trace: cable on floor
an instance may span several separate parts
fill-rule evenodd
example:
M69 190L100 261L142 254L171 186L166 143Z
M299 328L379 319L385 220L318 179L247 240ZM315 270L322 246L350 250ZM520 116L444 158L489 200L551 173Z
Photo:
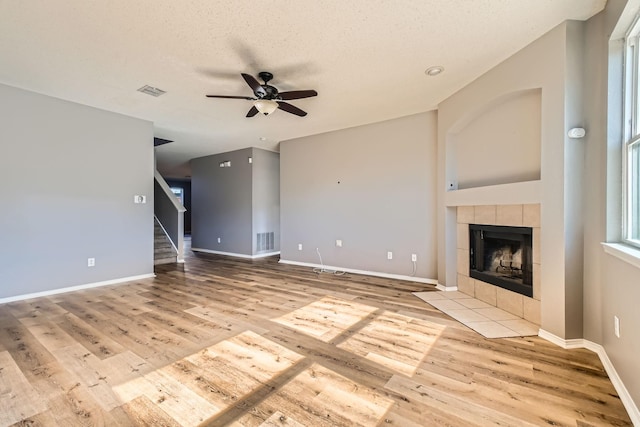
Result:
M344 271L328 269L325 268L323 262L319 249L320 248L316 248L316 251L319 257L321 268L314 268L313 271L318 274L325 273L327 273L339 276L346 274L346 272Z

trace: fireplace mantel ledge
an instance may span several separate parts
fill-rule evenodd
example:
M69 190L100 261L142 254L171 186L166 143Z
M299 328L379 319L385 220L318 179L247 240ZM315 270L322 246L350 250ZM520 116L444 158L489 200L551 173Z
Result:
M628 245L623 244L619 243L609 243L603 242L602 245L604 250L607 254L611 255L640 269L640 249L635 248Z
M527 181L523 182L476 187L449 191L445 192L445 205L450 207L459 206L485 205L500 204L536 204L541 202L541 181Z

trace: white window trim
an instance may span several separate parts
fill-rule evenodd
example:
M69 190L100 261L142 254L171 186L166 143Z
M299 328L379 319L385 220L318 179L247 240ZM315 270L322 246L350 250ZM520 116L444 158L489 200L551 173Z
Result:
M629 155L630 147L640 142L640 113L639 109L640 91L640 19L636 16L626 36L626 45L624 53L625 74L624 79L624 127L623 131L622 180L622 235L621 242L636 248L640 248L640 241L630 239L632 215L630 203L630 188ZM635 255L640 258L640 254Z
M606 253L619 259L639 269L640 269L640 249L637 249L624 244L612 243L602 243L603 248Z

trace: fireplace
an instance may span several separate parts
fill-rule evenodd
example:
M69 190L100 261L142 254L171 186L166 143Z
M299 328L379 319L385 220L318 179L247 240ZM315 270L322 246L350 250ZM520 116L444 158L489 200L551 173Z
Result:
M469 276L474 278L529 297L533 297L532 250L532 228L522 227L496 226L469 224L469 243L470 267Z

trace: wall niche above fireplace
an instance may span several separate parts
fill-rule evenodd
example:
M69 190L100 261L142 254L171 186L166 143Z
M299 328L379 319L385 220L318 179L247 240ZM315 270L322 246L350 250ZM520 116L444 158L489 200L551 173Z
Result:
M533 296L532 232L533 228L469 224L469 254L470 258L469 275L471 277L529 297Z

